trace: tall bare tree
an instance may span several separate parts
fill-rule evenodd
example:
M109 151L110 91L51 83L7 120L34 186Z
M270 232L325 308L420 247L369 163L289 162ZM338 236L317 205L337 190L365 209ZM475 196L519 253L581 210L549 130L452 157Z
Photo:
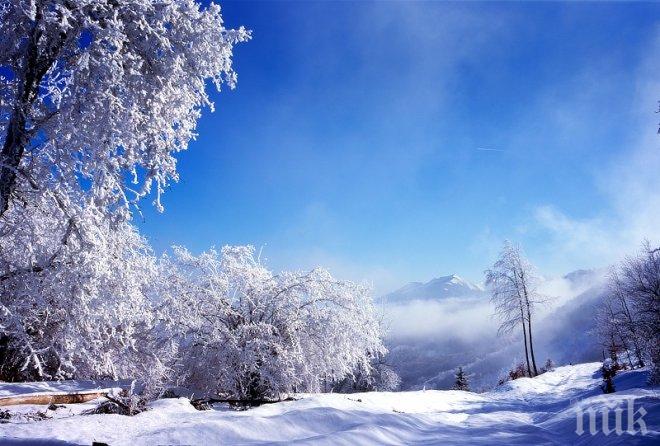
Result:
M522 328L527 369L529 376L539 375L535 359L532 331L532 319L537 305L543 301L542 297L537 291L538 279L535 274L533 265L525 258L519 246L506 241L498 259L491 268L485 271L486 277L486 285L491 293L491 301L495 307L495 313L501 322L498 333L502 334L509 333L518 327Z

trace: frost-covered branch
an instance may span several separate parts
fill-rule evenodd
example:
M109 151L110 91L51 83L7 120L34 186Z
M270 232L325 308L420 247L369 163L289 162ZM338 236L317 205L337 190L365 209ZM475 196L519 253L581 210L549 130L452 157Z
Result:
M232 30L224 28L219 6L212 4L205 8L190 0L159 2L148 0L113 1L103 0L83 0L75 2L64 0L6 0L0 25L0 66L10 75L1 77L0 124L0 216L7 212L12 201L24 186L15 172L21 168L37 179L42 189L57 188L65 192L87 195L101 211L118 213L127 218L131 207L155 188L157 208L161 208L160 195L169 182L177 180L175 153L188 147L203 107L213 107L204 84L210 80L218 89L223 84L233 87L237 81L231 62L233 46L250 38L249 32L242 28ZM127 185L126 174L132 174L136 188ZM128 187L137 192L133 198L125 199Z

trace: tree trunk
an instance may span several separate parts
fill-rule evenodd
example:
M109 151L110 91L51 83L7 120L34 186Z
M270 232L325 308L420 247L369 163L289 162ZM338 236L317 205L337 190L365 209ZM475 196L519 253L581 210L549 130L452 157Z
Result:
M15 187L17 171L27 143L26 124L27 105L22 101L16 104L9 123L5 140L0 157L0 215L1 217L8 208L10 199Z
M35 21L24 56L23 70L19 74L19 92L7 128L7 132L0 158L0 217L7 211L12 194L15 190L17 172L26 147L31 137L27 127L29 115L33 104L38 95L40 85L44 76L53 65L67 38L67 33L60 33L59 38L45 44L41 55L39 49L39 42L43 36L39 28L42 17L42 5L38 4L36 12Z
M525 321L524 314L522 307L521 308L521 319L524 338L524 345L526 361L527 371L529 376L533 376L531 374L530 362L528 350L527 333Z
M0 157L0 217L4 214L8 208L10 199L15 187L17 171L26 146L28 141L26 127L27 116L32 103L37 95L37 89L45 70L39 77L38 62L38 42L40 35L38 28L41 17L41 8L37 7L35 23L24 57L24 65L23 72L16 74L23 77L19 80L20 90L7 127L7 133Z
M533 347L533 343L531 323L530 295L529 297L526 281L525 273L522 269L520 272L520 278L523 294L524 304L527 314L527 326L529 338L529 345L534 375L532 376L538 376L538 370L536 365L534 352Z
M533 347L532 333L531 324L531 313L529 307L529 303L527 306L528 322L529 340L530 352L534 374L534 376L537 376L538 374Z

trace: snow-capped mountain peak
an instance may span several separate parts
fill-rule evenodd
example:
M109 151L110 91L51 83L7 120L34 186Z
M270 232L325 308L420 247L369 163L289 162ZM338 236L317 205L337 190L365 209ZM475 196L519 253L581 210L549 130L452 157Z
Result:
M388 294L384 297L387 302L394 303L416 300L438 300L452 297L479 296L484 293L483 288L477 285L467 281L455 274L435 278L425 283L419 282L412 282L395 291Z

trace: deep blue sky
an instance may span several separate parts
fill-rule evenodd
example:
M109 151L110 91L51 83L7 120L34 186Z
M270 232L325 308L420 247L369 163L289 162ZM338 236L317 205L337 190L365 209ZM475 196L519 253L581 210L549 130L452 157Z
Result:
M616 177L632 177L624 185L612 187L609 177L649 144L657 146L657 76L660 4L562 3L221 2L227 27L242 25L253 30L253 40L235 48L235 67L239 76L238 89L214 95L217 112L206 111L198 126L199 138L179 158L180 181L164 195L165 214L147 210L141 226L159 252L172 244L183 244L195 251L226 244L252 244L262 248L272 268L306 268L320 264L342 277L372 280L378 293L412 280L424 280L454 272L478 281L505 237L519 241L545 274L558 274L579 267L604 266L624 250L633 251L650 226L629 221L632 212L616 192L630 186L644 199L648 190L638 190L631 167ZM628 234L612 246L604 241ZM607 232L616 227L616 237Z

